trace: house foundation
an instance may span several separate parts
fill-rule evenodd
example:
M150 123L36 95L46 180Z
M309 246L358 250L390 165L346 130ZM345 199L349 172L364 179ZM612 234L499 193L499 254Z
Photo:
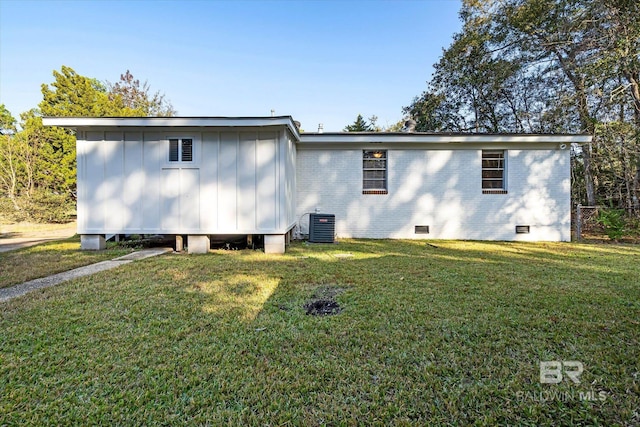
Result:
M175 242L176 252L182 252L184 249L184 245L183 236L181 235L176 235L175 238Z
M287 234L277 235L264 235L264 252L267 254L285 254L285 244L287 240L286 235L287 237L288 233Z
M208 235L188 235L187 241L188 249L188 254L205 254L209 252L210 246L210 239Z
M81 250L102 250L106 249L106 242L105 235L93 234L89 235L84 233L81 237Z

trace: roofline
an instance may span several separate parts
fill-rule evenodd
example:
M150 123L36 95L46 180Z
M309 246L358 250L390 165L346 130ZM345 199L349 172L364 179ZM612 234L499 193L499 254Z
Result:
M534 136L543 135L547 136L564 135L586 136L591 134L585 133L530 133L508 132L462 132L438 131L422 132L418 131L408 132L396 131L392 132L382 131L370 131L354 132L341 131L337 132L305 132L306 135L384 135L433 135L437 136L444 135L456 136L481 135L491 135L495 136L506 135L529 135Z
M257 127L286 126L299 141L304 144L339 143L394 143L398 142L411 143L489 143L493 142L508 143L588 143L592 142L592 136L587 134L547 134L515 133L457 133L445 132L441 133L409 132L348 132L300 133L291 116L282 116L228 117L219 116L215 117L43 117L44 126L55 126L73 129L95 127L123 127L127 128L142 127Z
M303 144L342 143L396 143L400 142L407 143L489 143L493 142L506 143L588 143L592 141L592 136L587 134L534 134L500 133L489 134L479 133L428 133L414 132L410 133L364 132L346 132L344 133L302 133L300 141Z
M249 117L224 117L217 117L43 117L43 126L54 126L72 129L94 127L189 127L249 127L286 126L300 141L300 133L291 116Z

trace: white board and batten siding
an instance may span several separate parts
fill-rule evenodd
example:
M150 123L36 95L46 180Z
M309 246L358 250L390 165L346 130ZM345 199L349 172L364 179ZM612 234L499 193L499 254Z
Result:
M293 138L287 128L277 128L240 130L230 128L209 130L193 129L177 130L173 128L159 129L149 128L118 130L77 129L78 166L78 234L285 234L295 224L295 150ZM169 139L192 139L193 161L169 161Z

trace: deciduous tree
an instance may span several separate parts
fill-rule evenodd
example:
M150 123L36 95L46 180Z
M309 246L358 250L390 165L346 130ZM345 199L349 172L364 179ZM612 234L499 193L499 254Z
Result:
M170 102L166 99L165 95L157 91L152 93L149 85L146 80L143 84L137 78L136 80L129 70L122 74L119 81L114 84L108 84L108 90L110 98L114 100L119 97L124 106L140 116L173 116L176 112Z
M403 110L417 120L417 130L475 131L488 132L543 132L550 133L585 132L595 136L593 144L576 148L573 154L574 182L583 184L584 191L573 191L582 198L577 201L593 204L601 200L640 210L638 199L640 188L640 157L636 153L640 137L640 2L633 0L500 0L464 0L460 15L463 22L463 29L444 52L424 93ZM626 183L613 185L612 175Z
M16 143L14 135L16 129L15 125L16 121L11 114L6 108L4 104L0 104L0 126L1 130L0 135L0 190L11 202L15 210L20 210L16 200L18 188L18 179L21 163L19 158L20 150Z

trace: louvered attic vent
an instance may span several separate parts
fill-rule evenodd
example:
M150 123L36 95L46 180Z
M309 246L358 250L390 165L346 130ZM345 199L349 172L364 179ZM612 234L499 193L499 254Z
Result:
M530 232L530 226L528 225L516 225L515 230L516 234L529 234Z
M193 139L182 138L184 139L169 139L169 162L193 162Z
M191 162L193 159L193 144L191 139L183 139L182 142L182 161L187 162Z

